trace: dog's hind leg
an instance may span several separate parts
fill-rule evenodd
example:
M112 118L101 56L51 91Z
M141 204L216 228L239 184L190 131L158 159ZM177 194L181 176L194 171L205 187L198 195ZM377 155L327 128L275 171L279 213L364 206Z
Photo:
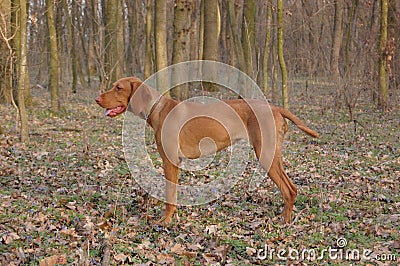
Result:
M275 158L268 172L269 176L278 187L283 197L284 203L284 208L282 214L283 219L285 223L290 223L294 204L296 198L297 192L297 187L293 184L283 168L282 159L280 158Z
M250 140L254 148L257 157L263 169L267 171L269 176L279 189L282 195L284 203L284 208L282 214L283 219L285 223L290 223L294 204L296 198L297 192L297 188L292 182L289 177L286 173L283 167L282 154L282 146L283 138L287 128L285 127L286 123L282 124L277 123L278 126L276 130L276 138L274 156L272 160L272 164L270 164L271 157L268 157L267 153L270 154L274 150L265 149L267 148L262 149L261 135L260 130L250 130ZM261 152L262 152L266 154L261 154Z

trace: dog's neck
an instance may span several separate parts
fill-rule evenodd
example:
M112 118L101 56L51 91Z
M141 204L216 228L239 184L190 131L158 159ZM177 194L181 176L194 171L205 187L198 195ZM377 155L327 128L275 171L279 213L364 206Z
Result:
M154 100L151 101L150 106L151 106L149 111L144 116L144 120L148 121L154 111L157 107L157 106L164 97L165 96L159 95L154 102Z
M162 114L169 113L169 111L175 107L178 103L179 102L167 96L161 95L157 92L158 93L157 97L150 101L149 105L149 111L145 117L146 122L155 130L160 127L162 126L162 121L166 118L163 116L159 114Z

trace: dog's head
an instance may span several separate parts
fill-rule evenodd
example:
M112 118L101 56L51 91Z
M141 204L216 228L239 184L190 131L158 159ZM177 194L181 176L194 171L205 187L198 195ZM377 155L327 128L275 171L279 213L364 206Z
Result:
M151 99L151 94L147 86L140 86L143 84L141 80L137 78L133 77L119 79L119 80L112 84L112 88L99 96L95 99L98 104L102 107L106 109L105 115L110 117L114 117L119 115L125 112L131 99L135 94L134 104L132 104L131 111L137 115L142 116L146 105Z

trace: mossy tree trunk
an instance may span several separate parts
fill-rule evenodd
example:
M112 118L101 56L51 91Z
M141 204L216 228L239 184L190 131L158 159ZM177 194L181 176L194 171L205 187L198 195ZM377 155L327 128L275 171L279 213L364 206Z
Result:
M288 87L287 85L288 81L286 64L284 59L283 46L283 5L282 0L277 0L277 40L278 58L280 66L281 72L281 83L282 93L282 104L284 108L288 108L289 106L289 102Z
M19 31L19 35L20 39L19 44L20 44L19 51L18 70L19 68L18 75L18 104L20 123L20 140L25 143L29 141L28 124L27 113L25 105L25 91L27 86L30 84L26 82L27 71L28 67L27 42L27 9L26 0L19 0L19 6L20 10L19 23L20 26Z
M105 74L108 79L108 85L118 79L122 77L124 66L124 60L123 60L125 52L124 37L124 26L122 22L123 17L123 13L121 0L105 0L103 4L105 9L104 10L105 14L104 18L105 32L105 45L106 49L105 68Z
M26 26L21 25L21 18L18 16L23 16L22 11L19 7L20 7L20 2L21 1L17 0L12 2L12 7L13 19L15 23L16 29L16 34L13 40L13 45L15 48L16 67L17 65L16 71L17 73L13 76L19 78L19 67L21 58L21 49L20 51L22 37L26 39L26 36L21 36L21 28ZM29 68L26 68L24 74L25 84L24 93L25 93L24 97L25 105L29 107L32 103L32 99L30 89ZM14 93L18 94L18 89L14 86ZM19 100L17 95L16 102L20 101ZM27 30L25 28L25 35L27 34ZM25 6L25 12L28 12L26 8Z
M388 96L387 87L387 75L386 70L387 64L387 55L386 51L387 41L387 37L388 15L388 0L381 0L381 11L380 28L379 51L379 88L378 107L382 109L386 109L387 107Z
M59 92L59 87L60 65L59 52L57 42L57 35L54 11L55 7L54 0L46 0L47 12L47 20L48 30L50 62L49 63L49 88L51 92L51 109L55 112L59 111L60 107Z
M270 48L271 38L271 29L272 9L272 4L271 0L266 1L267 8L266 6L267 11L266 18L266 35L264 48L262 70L263 68L262 75L262 84L263 92L267 97L270 92L270 90L268 82L268 70L269 66L268 62L270 53L271 46Z
M203 59L203 51L204 33L204 0L201 0L200 3L199 27L199 44L198 59Z
M245 61L245 57L242 44L240 41L238 26L237 18L236 17L235 10L234 1L228 1L228 17L232 35L233 41L233 45L237 59L238 68L242 71L246 73L247 73L247 65Z
M255 0L245 0L244 3L243 17L242 28L242 42L245 60L246 66L246 72L250 77L254 79L255 77L254 67L255 63L255 25L256 9L256 5Z

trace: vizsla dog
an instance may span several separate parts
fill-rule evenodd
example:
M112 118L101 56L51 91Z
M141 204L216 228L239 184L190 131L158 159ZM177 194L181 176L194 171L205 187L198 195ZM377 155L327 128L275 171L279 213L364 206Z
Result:
M223 149L233 144L240 139L248 139L253 148L262 167L267 171L269 176L278 187L283 197L284 207L282 215L284 222L290 223L293 207L297 193L297 188L291 181L283 168L282 155L282 146L284 135L288 129L285 118L289 119L299 128L312 137L318 137L318 133L310 129L298 118L286 109L269 104L263 101L241 99L220 101L215 103L205 104L185 102L180 102L164 96L135 77L128 77L116 81L111 89L96 98L96 102L102 107L106 109L106 115L112 117L118 116L127 110L144 119L154 129L157 148L162 158L165 176L167 180L166 193L166 208L161 220L164 224L169 223L177 207L176 201L179 170L179 164L182 158L196 159ZM203 144L204 139L211 139L211 145ZM262 125L264 120L266 124Z

